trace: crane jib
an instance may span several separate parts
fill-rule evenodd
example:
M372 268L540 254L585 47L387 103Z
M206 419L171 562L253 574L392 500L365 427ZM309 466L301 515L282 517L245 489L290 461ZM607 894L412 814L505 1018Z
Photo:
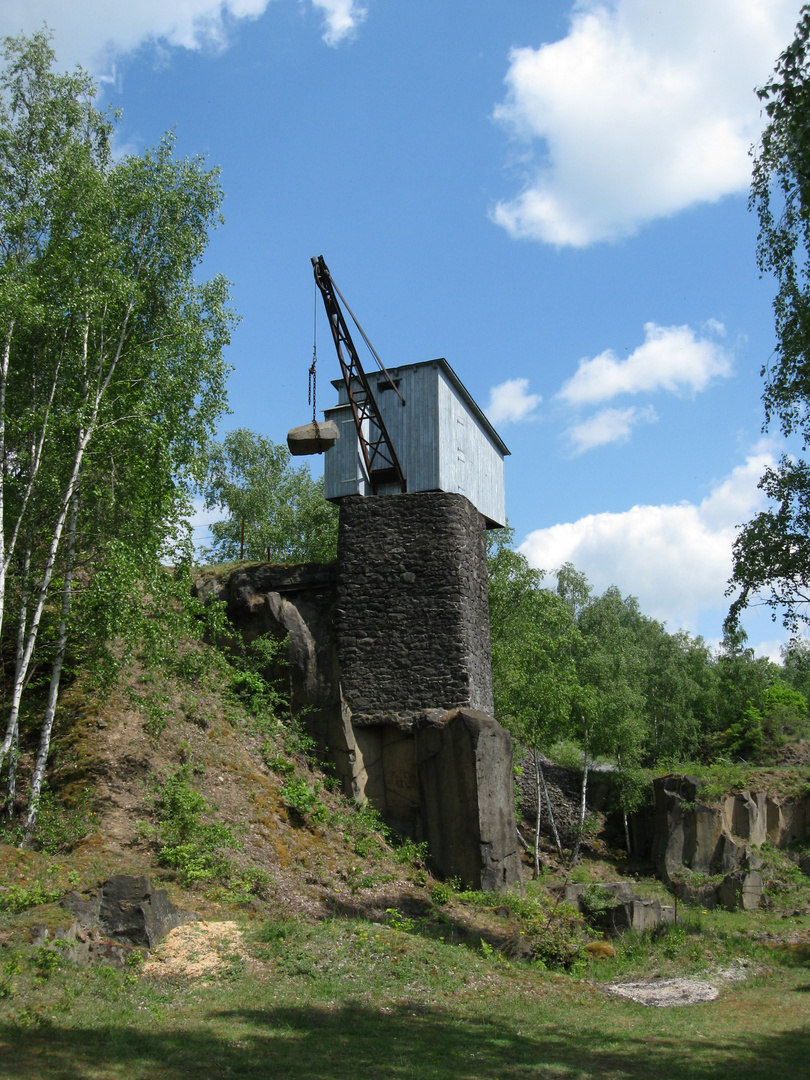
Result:
M353 417L363 462L372 493L376 495L382 484L397 483L403 493L407 491L406 479L390 438L337 298L339 294L322 256L312 258L315 281L322 295ZM359 330L404 405L404 401L352 314Z

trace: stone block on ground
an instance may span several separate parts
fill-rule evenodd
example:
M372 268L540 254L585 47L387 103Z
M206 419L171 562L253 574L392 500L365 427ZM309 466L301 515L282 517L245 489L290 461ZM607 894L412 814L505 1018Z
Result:
M756 910L760 905L763 889L763 881L761 873L757 870L750 870L742 869L726 875L717 890L718 900L721 905L728 910Z
M74 913L82 928L96 928L111 940L137 946L152 948L177 926L196 918L193 913L178 908L170 902L165 889L153 889L150 880L144 876L119 875L105 881L98 889L85 896L75 891L61 900L62 906Z
M663 908L658 899L644 899L635 895L631 884L624 882L583 885L567 885L565 891L565 899L578 907L593 927L609 934L618 934L630 930L640 933L666 922L674 922L674 907Z

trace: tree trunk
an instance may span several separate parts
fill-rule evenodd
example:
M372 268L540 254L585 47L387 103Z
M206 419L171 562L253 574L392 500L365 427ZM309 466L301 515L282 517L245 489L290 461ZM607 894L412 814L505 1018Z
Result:
M563 859L563 850L559 834L553 812L553 808L549 797L542 764L539 764L539 771L549 815L551 825L559 857Z
M537 801L537 809L534 842L534 875L535 879L539 878L540 871L539 848L541 824L542 802L540 775L540 767L538 753L536 747L533 751L533 756L535 772L535 786Z
M578 831L574 849L571 859L572 867L578 859L583 835L586 811L587 785L589 766L589 748L588 731L583 716L584 748L583 779L582 778L580 813Z
M4 810L5 816L9 819L13 818L15 808L16 792L16 783L18 759L18 728L15 729L9 755L9 767L7 783L6 804Z
M626 846L626 850L628 855L632 854L631 847L628 819L627 813L623 812L624 829L625 833Z
M5 417L8 373L10 358L10 350L14 323L13 319L9 325L0 365L0 631L2 631L4 606L6 566L4 520L4 487L5 465Z
M58 380L62 359L61 353L52 379L49 396L42 415L42 425L36 438L31 442L29 469L25 491L14 528L9 539L6 538L4 522L4 498L2 473L0 473L0 633L3 625L6 584L8 569L15 550L18 537L34 487L42 460L50 413L58 384ZM11 334L10 328L2 364L2 379L3 385L0 391L0 461L3 460L5 437L5 398Z
M66 564L62 598L62 603L56 653L54 658L46 711L42 726L39 749L30 787L28 810L24 825L24 844L30 843L36 819L41 791L47 763L60 681L66 648L69 618L71 605L72 583L75 553L76 527L78 508L78 496L74 493L71 501Z
M86 426L79 430L71 475L64 494L61 508L49 549L36 605L27 637L21 670L15 679L6 736L0 750L0 770L8 752L18 719L20 702L50 584L67 515L78 486L80 473L86 449L97 427L101 405L122 354L126 340L128 323L133 305L130 301L123 320L115 352L109 363L106 375L102 378L104 355L103 347L98 359L95 388L91 391L90 383L86 382L84 406L92 404ZM83 366L87 369L89 323L86 319L85 323L82 358Z
M21 581L20 609L15 660L15 686L20 682L26 634L29 579L32 540L30 527L23 562ZM12 757L9 767L9 792L12 787L16 788L16 759L18 743L18 714L12 710L5 737L4 745L8 744ZM13 797L9 796L6 806L6 815L11 817L13 813ZM3 758L0 754L0 766Z

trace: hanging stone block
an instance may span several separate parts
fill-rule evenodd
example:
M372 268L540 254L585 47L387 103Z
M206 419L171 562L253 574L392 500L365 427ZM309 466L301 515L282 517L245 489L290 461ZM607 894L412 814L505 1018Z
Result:
M290 453L294 456L303 456L324 453L335 445L339 437L339 432L335 423L331 421L320 423L314 421L308 424L291 429L287 436L287 442Z

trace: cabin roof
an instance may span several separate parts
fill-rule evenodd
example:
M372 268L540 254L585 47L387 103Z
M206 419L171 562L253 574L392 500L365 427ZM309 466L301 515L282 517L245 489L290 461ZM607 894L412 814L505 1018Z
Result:
M410 364L402 364L395 368L387 368L389 374L394 375L406 369L417 369L434 365L438 365L455 388L459 396L464 402L481 427L489 436L499 451L505 456L511 456L511 453L481 409L477 404L449 363L444 357ZM332 380L332 384L339 392L345 385L343 379ZM371 371L366 373L369 379L373 376L378 379L383 376L381 371Z

